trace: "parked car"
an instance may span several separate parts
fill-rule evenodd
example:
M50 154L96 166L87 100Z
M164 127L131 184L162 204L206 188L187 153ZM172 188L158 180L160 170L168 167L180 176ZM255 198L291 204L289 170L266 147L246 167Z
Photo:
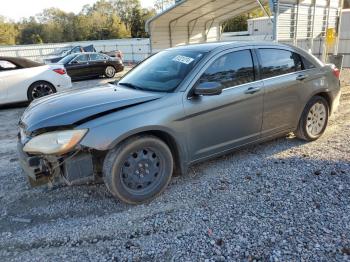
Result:
M81 53L88 52L96 52L96 50L93 45L89 45L84 47L80 46L74 46L73 48L63 49L60 52L53 56L48 58L44 59L44 62L47 64L56 63L62 59L63 58L71 54Z
M225 43L221 42L179 47L157 53L140 64L115 84L48 97L33 103L24 113L20 121L19 149L21 162L28 175L32 185L40 185L61 177L70 185L86 181L103 179L113 196L128 203L139 204L154 198L165 189L174 173L186 174L189 165L227 153L239 147L268 140L294 132L298 138L308 141L316 141L325 131L329 117L338 107L340 95L339 70L324 64L308 53L298 48L281 44L252 42L242 43Z
M102 53L111 57L118 58L121 60L123 60L123 53L119 50L114 50L112 51L105 52L101 51L100 53Z
M99 53L86 53L72 54L57 62L65 67L72 80L76 80L89 78L102 76L103 75L109 78L113 78L117 72L120 72L124 70L124 66L122 60L118 58L112 58L106 55Z
M71 79L66 73L66 71L62 65L45 65L22 58L8 57L0 57L0 103L1 105L5 104L26 101L30 101L51 94L58 92L56 91L66 90L72 86Z

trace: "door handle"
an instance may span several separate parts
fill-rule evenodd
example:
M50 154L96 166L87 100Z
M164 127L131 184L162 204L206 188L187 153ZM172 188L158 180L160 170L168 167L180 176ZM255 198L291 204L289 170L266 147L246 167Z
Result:
M259 87L252 87L248 88L245 92L245 94L254 94L261 91L261 88Z
M308 76L309 75L300 75L296 77L296 80L301 81L305 80Z

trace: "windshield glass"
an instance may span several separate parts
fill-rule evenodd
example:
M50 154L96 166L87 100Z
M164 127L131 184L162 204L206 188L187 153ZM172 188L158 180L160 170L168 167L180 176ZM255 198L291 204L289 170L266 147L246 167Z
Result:
M73 54L69 55L65 57L58 61L59 64L65 64L69 62L78 55L76 54Z
M179 50L167 50L154 55L146 60L135 68L120 81L118 84L149 91L170 92L177 88L182 81L200 60L205 54L197 51Z

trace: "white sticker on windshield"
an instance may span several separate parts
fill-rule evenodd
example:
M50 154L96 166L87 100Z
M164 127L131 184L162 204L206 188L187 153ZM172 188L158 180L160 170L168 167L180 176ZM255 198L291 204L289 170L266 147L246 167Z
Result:
M193 58L180 55L176 56L174 59L173 57L173 61L174 61L182 63L187 64L187 65L193 62L194 60Z

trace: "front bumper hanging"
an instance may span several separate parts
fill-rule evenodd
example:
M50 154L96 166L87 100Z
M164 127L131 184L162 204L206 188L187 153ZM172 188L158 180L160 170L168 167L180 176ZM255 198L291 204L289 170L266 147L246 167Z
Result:
M20 164L27 176L30 184L33 187L44 185L54 181L55 177L59 177L69 185L80 184L95 180L92 154L84 152L77 152L74 154L61 158L50 156L31 156L23 151L23 145L19 140L17 145Z

